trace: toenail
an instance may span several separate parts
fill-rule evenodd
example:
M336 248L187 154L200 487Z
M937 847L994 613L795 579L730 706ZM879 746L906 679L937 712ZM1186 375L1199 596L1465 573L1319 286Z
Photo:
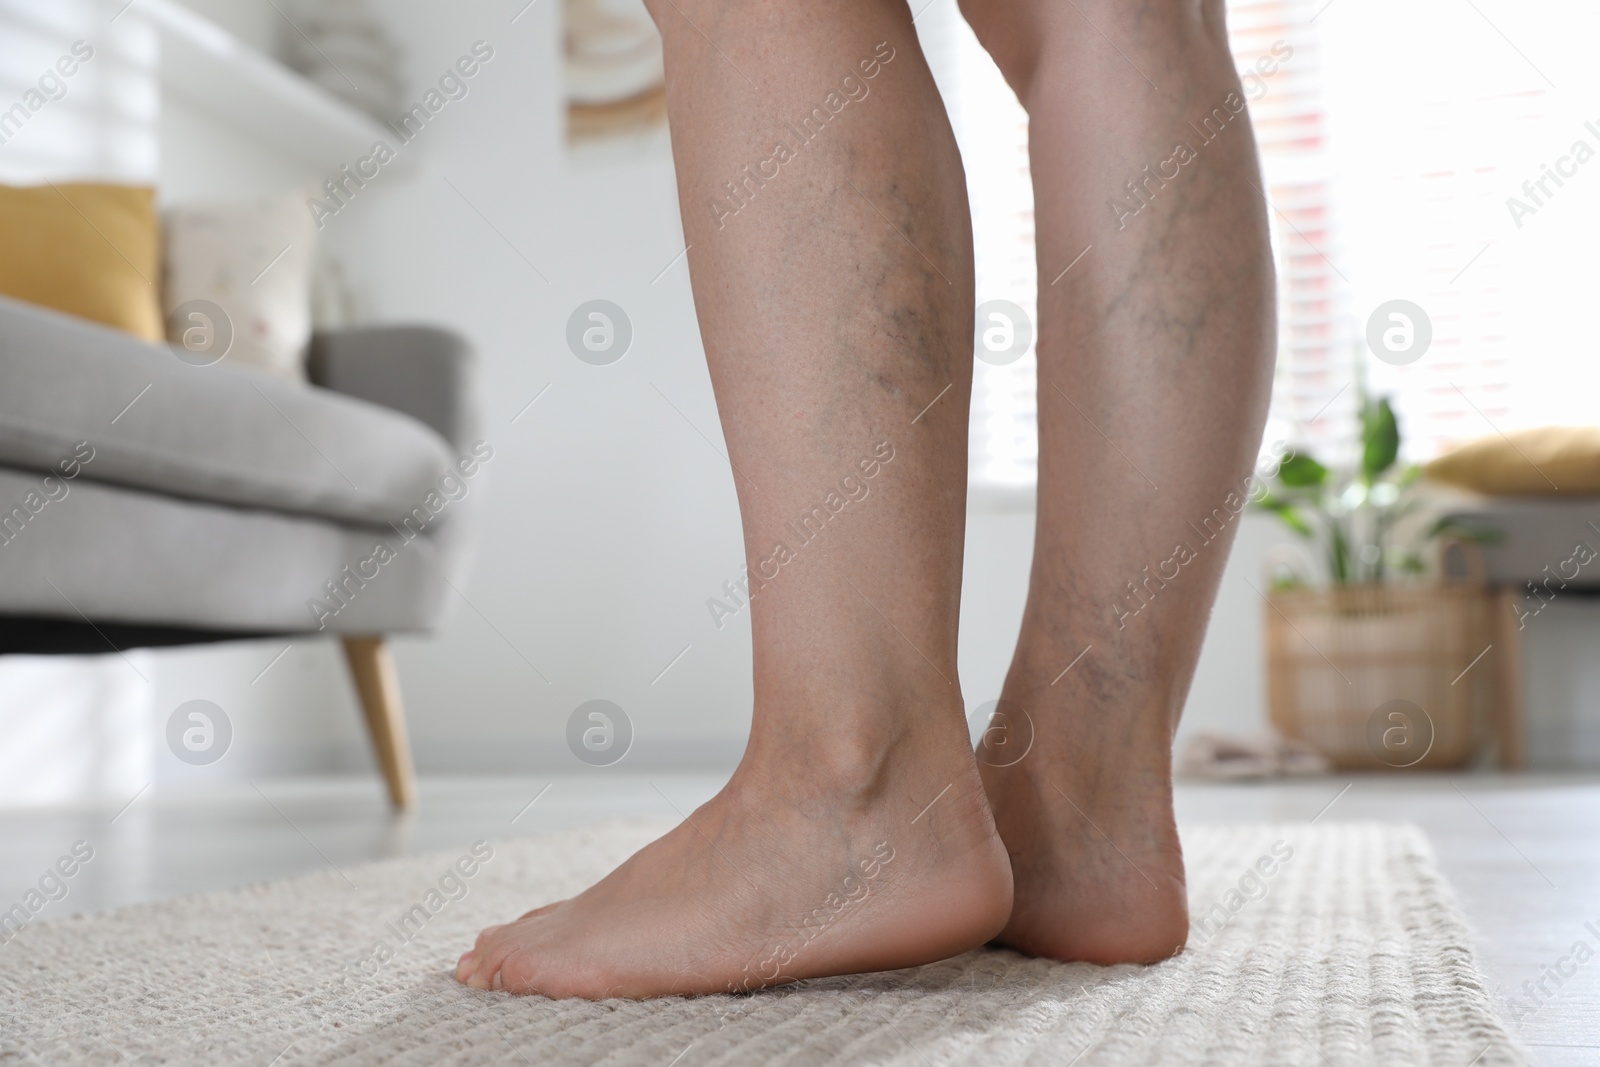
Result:
M472 951L468 951L459 958L456 970L457 981L464 983L469 981L475 968L476 962L476 954Z

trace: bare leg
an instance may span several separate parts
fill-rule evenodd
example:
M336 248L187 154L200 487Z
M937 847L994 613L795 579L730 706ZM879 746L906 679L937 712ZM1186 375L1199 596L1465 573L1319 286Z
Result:
M1075 0L965 0L964 12L1029 112L1040 277L1039 382L1040 461L1036 544L1025 621L1003 694L1030 714L1037 734L1032 752L1013 767L982 766L983 777L1015 874L1015 911L1000 940L1029 953L1106 963L1158 960L1179 950L1188 936L1183 866L1172 814L1171 745L1237 519L1239 485L1252 466L1265 416L1274 344L1272 267L1253 138L1228 49L1220 0Z
M718 796L583 895L484 933L457 970L468 983L565 997L717 992L795 978L917 965L980 945L1000 931L1010 910L1010 873L969 748L955 663L962 544L972 325L971 243L962 171L946 118L900 0L658 0L654 12L666 46L669 110L696 304L740 499L751 582L756 697L750 745L732 780Z

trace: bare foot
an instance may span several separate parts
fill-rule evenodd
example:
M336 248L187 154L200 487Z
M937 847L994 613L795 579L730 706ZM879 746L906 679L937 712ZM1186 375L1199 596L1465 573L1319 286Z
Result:
M1135 739L1121 725L1093 720L1089 709L1050 706L1050 695L1034 694L1032 706L1022 703L1033 723L1032 746L1023 757L981 739L976 755L998 830L1010 856L1014 880L1013 911L997 942L1034 956L1102 964L1157 962L1181 951L1188 937L1188 913L1183 861L1173 813L1169 735L1159 729L1148 739Z
M932 962L981 945L1000 931L1011 909L1010 871L956 714L950 713L948 730L921 727L841 759L825 760L815 736L769 747L770 759L753 746L728 786L671 832L640 851L585 893L483 932L458 964L456 978L475 988L593 999L742 991L804 978L900 968Z

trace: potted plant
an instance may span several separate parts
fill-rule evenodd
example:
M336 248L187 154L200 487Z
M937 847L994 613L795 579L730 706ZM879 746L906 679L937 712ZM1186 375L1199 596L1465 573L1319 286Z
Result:
M1401 432L1390 398L1369 396L1362 388L1358 402L1359 435L1356 461L1339 470L1300 450L1287 455L1254 506L1275 515L1311 547L1326 573L1319 580L1288 570L1273 574L1266 609L1269 716L1280 733L1307 741L1342 768L1460 766L1476 753L1485 671L1464 686L1456 675L1488 642L1490 597L1481 582L1481 569L1461 581L1428 580L1427 548L1442 539L1460 542L1487 541L1487 533L1443 520L1427 523L1418 465L1399 463Z

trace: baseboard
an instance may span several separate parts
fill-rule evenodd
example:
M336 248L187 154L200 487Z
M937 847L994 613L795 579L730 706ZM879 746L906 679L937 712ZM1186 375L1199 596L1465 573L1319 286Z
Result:
M159 760L158 783L189 785L206 778L245 781L249 779L378 773L372 753L364 744L331 746L255 745L244 751L233 751L212 766L190 768L170 759ZM535 744L526 736L439 740L413 737L413 756L419 775L507 774L605 772L605 767L593 768L574 757L562 742ZM719 735L638 739L623 758L611 766L632 772L693 773L726 774L736 766L744 750L744 738Z
M420 774L571 772L582 771L589 766L575 757L562 742L533 744L526 736L464 740L413 739L413 755ZM625 756L612 766L629 770L693 773L728 773L738 764L746 745L743 737L720 734L637 738ZM602 773L606 768L592 768Z

